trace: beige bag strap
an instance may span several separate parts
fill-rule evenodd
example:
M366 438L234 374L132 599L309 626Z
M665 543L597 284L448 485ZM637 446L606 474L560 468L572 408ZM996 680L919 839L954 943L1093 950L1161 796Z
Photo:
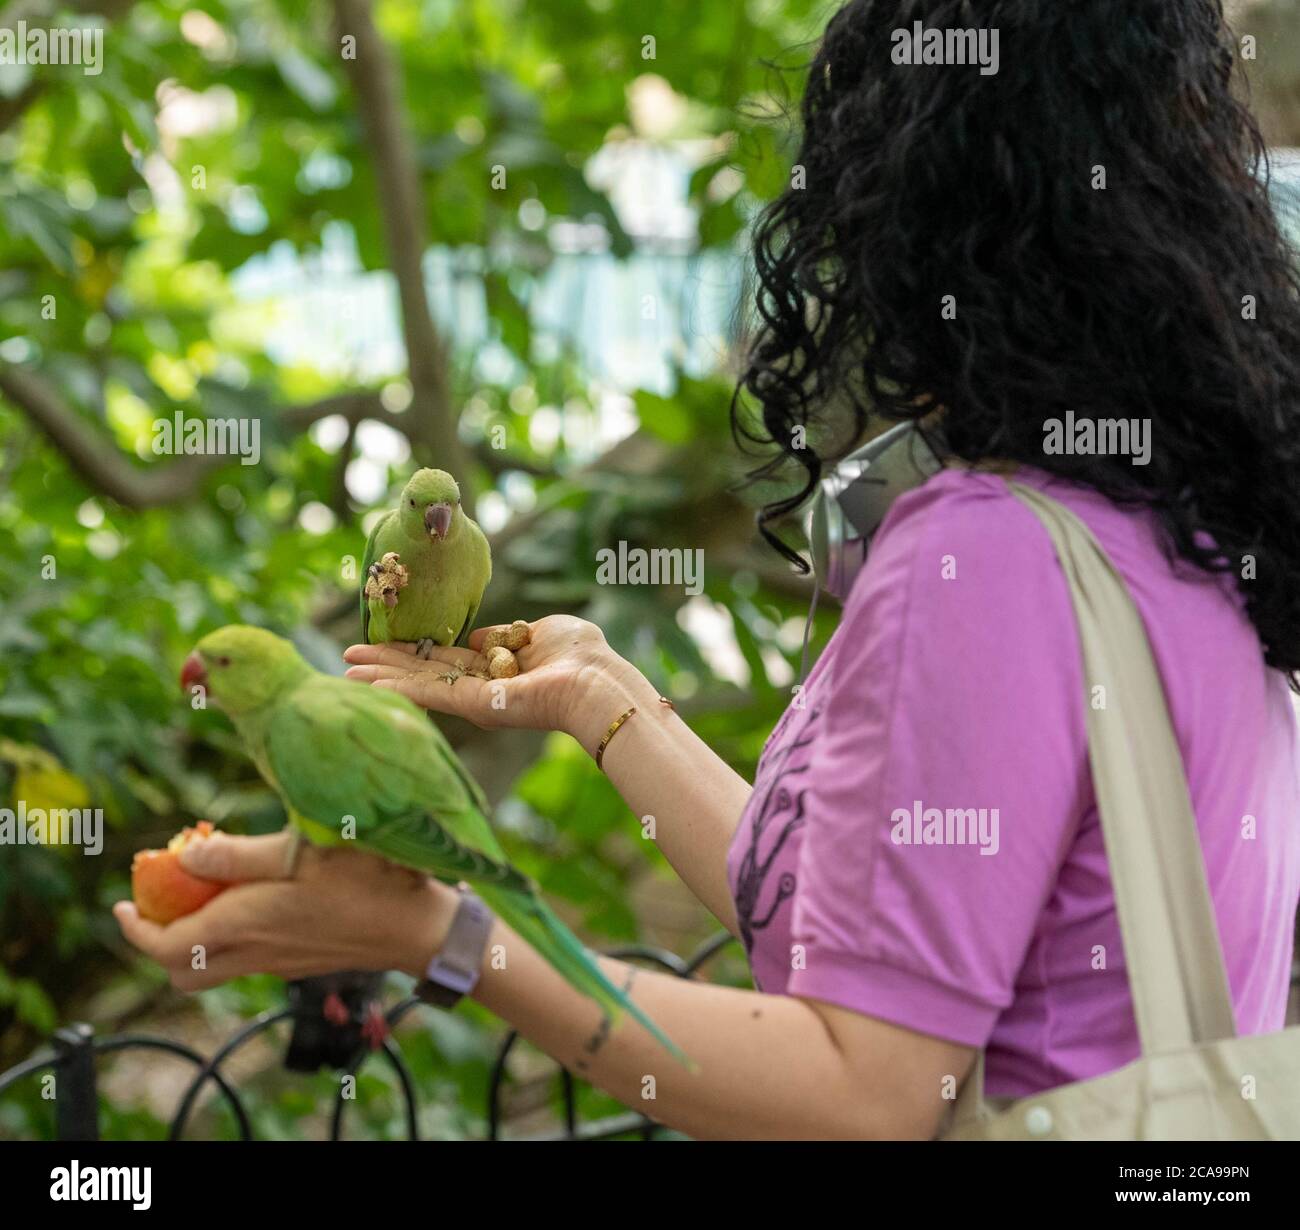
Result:
M1082 651L1088 740L1092 776L1112 882L1138 1032L1144 1056L1176 1051L1237 1034L1232 1002L1186 779L1164 692L1142 621L1124 582L1086 525L1070 510L1032 487L1007 479L1010 490L1038 517L1051 537L1071 594ZM979 1113L983 1098L983 1058L980 1054L959 1096L955 1114L959 1122ZM1092 698L1096 687L1104 688L1104 708L1093 707Z

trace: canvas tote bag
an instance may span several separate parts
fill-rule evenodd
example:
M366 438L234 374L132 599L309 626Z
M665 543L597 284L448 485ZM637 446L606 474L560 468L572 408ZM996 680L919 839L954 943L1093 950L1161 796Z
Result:
M1070 590L1081 643L1091 770L1111 877L1141 1049L1141 1058L1111 1073L1014 1101L984 1099L982 1053L959 1094L943 1140L1237 1140L1300 1139L1300 1026L1269 1035L1239 1037L1185 775L1160 680L1140 617L1119 574L1087 528L1070 510L1034 489L1008 479L1010 490L1037 515L1050 535ZM1091 706L1092 687L1105 687L1105 709Z

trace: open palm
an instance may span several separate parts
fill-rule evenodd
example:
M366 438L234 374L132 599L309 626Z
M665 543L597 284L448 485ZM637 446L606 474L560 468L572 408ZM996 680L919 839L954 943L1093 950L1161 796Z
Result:
M486 680L467 674L451 679L452 668L470 669L490 627L476 629L469 638L470 648L435 647L429 660L416 658L413 643L357 644L345 651L349 678L393 689L424 708L465 718L482 728L513 727L573 732L586 685L597 676L613 656L600 629L594 624L569 615L551 615L530 624L531 643L517 652L520 674L509 679Z

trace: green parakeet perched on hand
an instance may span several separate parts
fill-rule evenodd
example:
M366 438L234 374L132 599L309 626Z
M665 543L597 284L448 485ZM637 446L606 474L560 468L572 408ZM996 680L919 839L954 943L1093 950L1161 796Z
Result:
M541 900L531 881L509 865L487 818L488 803L439 731L416 705L394 692L323 674L308 664L288 641L253 626L230 625L203 637L183 666L180 683L187 690L200 683L231 720L261 774L281 797L292 825L316 844L342 845L344 816L354 818L356 847L451 883L467 881L492 911L524 938L577 990L594 1000L611 1019L627 1010L679 1059L682 1054L630 999L608 981L589 952Z
M459 488L453 476L440 469L419 469L404 486L400 504L375 525L367 541L363 564L361 607L363 637L367 643L415 641L418 655L426 658L433 647L465 643L492 573L489 543L477 524L461 509Z

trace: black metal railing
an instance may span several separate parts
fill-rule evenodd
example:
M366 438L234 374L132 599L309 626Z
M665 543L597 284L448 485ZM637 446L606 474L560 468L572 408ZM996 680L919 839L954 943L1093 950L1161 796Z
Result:
M51 1071L55 1077L55 1131L58 1141L90 1141L99 1139L99 1103L96 1061L101 1055L135 1049L156 1050L186 1060L196 1069L169 1124L168 1140L180 1140L205 1087L210 1081L231 1109L240 1139L253 1140L252 1122L236 1087L223 1075L222 1068L239 1050L278 1024L294 1017L290 1007L265 1011L242 1026L209 1057L186 1045L158 1035L133 1032L97 1037L89 1024L77 1023L57 1030L50 1047L0 1074L0 1097L22 1080ZM530 1140L597 1140L632 1134L651 1140L661 1129L647 1116L631 1110L584 1124L579 1120L576 1078L563 1068L560 1072L563 1129L524 1137ZM407 1137L418 1140L418 1100L414 1080L390 1032L421 1001L412 996L395 1004L385 1015L390 1034L375 1052L364 1052L344 1076L355 1076L364 1064L381 1055L395 1073L401 1089ZM734 938L723 931L703 944L686 960L664 949L638 945L611 950L609 956L647 964L680 977L692 978ZM488 1096L488 1139L500 1140L507 1062L519 1036L513 1031L503 1041L491 1071ZM340 1140L348 1099L344 1094L348 1082L340 1080L331 1115L330 1140Z

